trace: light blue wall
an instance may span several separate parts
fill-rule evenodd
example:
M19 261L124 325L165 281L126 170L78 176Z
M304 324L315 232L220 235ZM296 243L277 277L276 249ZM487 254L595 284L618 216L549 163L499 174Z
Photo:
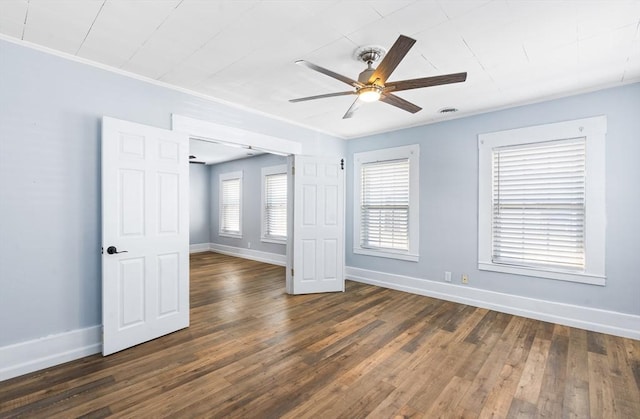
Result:
M101 264L100 163L100 122L103 115L168 129L174 113L234 126L303 143L303 152L311 154L320 147L340 152L344 141L296 126L169 89L161 87L0 40L0 346L101 324Z
M640 216L638 210L640 204L640 83L627 86L425 126L348 141L347 197L353 197L353 153L408 144L420 144L420 261L416 263L353 254L353 199L347 199L346 246L346 265L442 282L444 271L451 271L458 284L462 273L470 274L470 287L532 298L640 315ZM606 264L607 283L605 287L499 273L482 272L477 269L478 134L587 117L606 114L608 121L608 132L606 140L606 209L607 213Z
M352 170L347 171L347 265L438 280L445 270L472 275L470 286L536 298L639 314L640 281L635 277L640 269L640 220L636 213L640 203L640 139L640 117L640 85L630 86L351 141L347 143L349 153L404 144L421 143L421 260L418 264L352 255ZM232 107L122 76L0 40L0 346L101 324L100 119L104 115L169 129L172 112L256 131L303 143L303 154L341 153L344 147L341 140ZM607 162L607 284L605 288L556 281L477 271L477 133L604 114L608 115Z
M190 164L189 178L190 188L190 219L189 223L190 227L190 244L206 244L210 242L210 221L211 217L210 194L210 181L209 166L196 164Z
M263 167L287 164L287 157L265 154L250 158L242 159L210 166L211 198L211 242L224 245L285 255L287 245L264 242L260 241L261 233L261 171ZM242 228L242 238L223 237L219 235L219 175L236 171L243 171L243 184L242 197L243 201Z

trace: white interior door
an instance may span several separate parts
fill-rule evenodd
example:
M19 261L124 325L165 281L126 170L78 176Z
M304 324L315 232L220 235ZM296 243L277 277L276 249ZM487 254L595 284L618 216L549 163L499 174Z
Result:
M344 171L339 158L324 158L308 156L294 156L293 195L293 229L288 231L293 231L293 256L290 260L293 265L287 274L288 280L287 292L294 294L344 291Z
M102 124L102 229L103 251L102 260L103 355L107 355L189 326L189 257L188 236L189 232L188 135L111 118L104 117Z

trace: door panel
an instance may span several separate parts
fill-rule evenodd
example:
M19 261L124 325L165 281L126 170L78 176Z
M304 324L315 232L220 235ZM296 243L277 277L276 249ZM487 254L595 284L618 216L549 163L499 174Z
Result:
M337 212L339 208L338 201L338 190L337 186L331 185L327 185L325 188L324 218L324 222L326 226L333 226L337 224L338 218L338 214Z
M317 186L305 184L303 187L303 204L302 223L306 226L315 226L317 217L316 215L317 207Z
M325 239L323 243L324 247L324 277L328 279L336 279L338 270L336 264L339 259L338 250L337 252L338 246L337 240L331 239Z
M119 328L124 328L145 322L144 304L145 280L144 258L130 258L119 261L118 281L120 298L119 303L120 320Z
M179 175L174 173L158 173L158 192L159 210L158 233L164 235L174 235L179 233L179 200L180 195L179 186Z
M102 150L103 282L103 355L109 354L186 327L189 323L188 277L188 137L183 134L105 117L103 121ZM113 245L120 253L108 254L107 249Z
M144 207L144 196L145 174L143 170L119 169L119 185L121 197L118 201L118 211L117 216L120 217L118 224L120 228L120 233L122 237L139 237L144 235L144 228L145 224L144 219L145 214Z
M158 271L159 293L159 315L164 316L178 312L179 306L180 284L180 276L179 265L180 257L178 253L158 255Z
M287 273L291 286L287 286L288 292L295 294L344 291L344 173L338 158L323 158L308 156L294 156L295 173L293 179L294 212L293 221L293 270Z

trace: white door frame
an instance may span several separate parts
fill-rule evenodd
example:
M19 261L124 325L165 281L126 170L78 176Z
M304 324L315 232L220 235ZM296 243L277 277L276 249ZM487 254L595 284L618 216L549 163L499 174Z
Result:
M294 200L298 201L299 197L294 195L293 166L297 156L303 156L301 143L235 127L228 126L179 115L172 114L172 130L185 133L190 137L232 146L250 147L255 150L281 155L289 156L288 165L289 183L288 181L289 196L294 196ZM292 237L296 229L294 222L294 202L289 199L288 208L288 228L289 232L286 247L286 280L285 285L287 293L292 294L297 293L339 291L344 291L344 242L337 246L343 251L337 261L340 265L334 273L341 277L342 285L341 289L335 289L331 282L331 278L327 277L319 281L310 281L304 290L295 290L293 278L294 254L294 241ZM340 240L344 241L344 183L340 192L342 203L338 216L342 217L340 230L342 234ZM316 290L312 289L311 282L320 287ZM340 157L334 156L337 165ZM301 267L304 271L305 266L296 266L299 270ZM345 178L341 177L343 184Z
M289 156L302 154L302 144L297 142L239 128L214 123L180 115L172 114L172 130L187 133L190 137L214 142L225 145L236 146L249 146L253 149L279 155ZM287 293L293 293L291 271L290 267L293 266L291 233L287 237L286 252L287 267L286 272L286 289ZM291 204L288 208L288 229L293 233L293 207ZM288 173L291 174L291 166L294 159L288 158ZM292 190L288 192L291 196Z
M256 150L281 155L302 154L302 145L294 141L279 138L256 132L197 119L180 115L172 114L172 130L186 133L193 138L198 138L211 141L222 144L241 146L250 146Z

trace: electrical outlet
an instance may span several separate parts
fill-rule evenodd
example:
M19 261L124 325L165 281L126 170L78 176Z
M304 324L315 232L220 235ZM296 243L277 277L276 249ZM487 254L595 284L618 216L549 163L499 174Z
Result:
M445 271L444 276L444 281L449 282L451 282L451 272L447 271Z
M468 284L469 280L468 275L466 274L462 274L461 279L462 283L464 284Z

